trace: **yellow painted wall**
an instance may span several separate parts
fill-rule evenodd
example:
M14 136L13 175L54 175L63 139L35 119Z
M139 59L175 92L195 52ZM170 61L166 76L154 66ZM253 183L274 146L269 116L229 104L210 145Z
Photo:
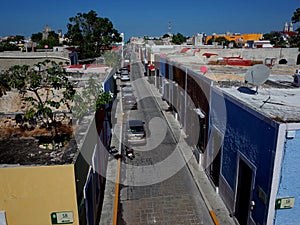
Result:
M8 225L51 225L51 218L50 216L52 212L69 211L73 211L74 219L74 224L79 224L78 219L78 213L76 197L76 192L73 164L68 165L44 166L0 168L0 211L5 211Z
M220 37L224 37L228 40L231 41L235 41L240 38L242 38L244 43L245 43L250 40L256 41L262 39L262 34L248 34L232 35L234 34L230 35L217 35L219 34L212 36L207 36L206 40L208 41L209 40L213 37L215 38Z

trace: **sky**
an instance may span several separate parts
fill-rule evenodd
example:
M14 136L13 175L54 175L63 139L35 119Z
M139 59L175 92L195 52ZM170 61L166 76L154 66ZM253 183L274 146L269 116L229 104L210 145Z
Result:
M172 34L180 33L186 36L191 36L197 33L205 33L208 35L215 33L219 34L227 32L238 33L267 33L273 31L282 31L285 21L289 23L295 10L300 7L300 0L253 0L249 1L237 0L163 0L153 0L149 1L133 0L129 1L119 0L31 0L24 1L16 0L9 1L1 1L0 26L0 36L4 37L10 35L21 35L26 37L30 37L34 33L42 32L43 28L48 24L56 33L60 28L65 34L67 30L67 26L70 17L74 17L78 13L86 13L92 10L96 11L99 17L107 17L118 31L125 34L125 41L134 36L162 36L170 31ZM169 31L169 24L171 24L171 28Z

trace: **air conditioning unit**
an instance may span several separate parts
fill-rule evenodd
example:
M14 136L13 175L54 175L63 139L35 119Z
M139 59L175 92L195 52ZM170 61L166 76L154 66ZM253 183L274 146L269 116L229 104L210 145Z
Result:
M293 85L300 87L300 69L297 69L295 74L293 76L294 80L293 81Z

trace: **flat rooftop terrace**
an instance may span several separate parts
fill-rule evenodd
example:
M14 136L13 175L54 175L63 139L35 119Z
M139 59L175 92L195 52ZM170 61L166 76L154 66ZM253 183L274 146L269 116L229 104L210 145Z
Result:
M275 65L270 70L270 75L268 79L264 84L260 85L257 93L255 87L245 83L245 74L249 67L245 66L215 65L209 65L207 60L200 56L171 54L166 56L169 61L175 62L175 64L187 68L212 80L215 86L219 88L225 93L231 96L240 102L245 104L268 117L280 122L300 122L300 88L293 85L293 75L298 66L280 65ZM200 69L201 65L207 67L207 71L204 75Z
M256 93L256 86L248 85L243 82L238 82L230 80L226 81L221 81L215 82L215 86L219 87L223 92L242 102L268 117L280 122L300 122L300 87L292 86L293 79L291 75L270 75L269 79L263 84L258 87L258 91Z

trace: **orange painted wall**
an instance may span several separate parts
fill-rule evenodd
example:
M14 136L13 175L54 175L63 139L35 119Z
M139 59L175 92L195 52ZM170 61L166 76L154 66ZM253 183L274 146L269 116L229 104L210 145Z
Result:
M238 41L236 40L242 38L244 43L246 43L248 41L252 40L254 41L262 39L263 35L261 34L248 34L228 35L224 35L220 34L219 36L218 34L213 36L211 35L212 36L207 36L206 41L206 42L212 38L212 37L216 38L219 37L225 37L227 40L232 41Z

